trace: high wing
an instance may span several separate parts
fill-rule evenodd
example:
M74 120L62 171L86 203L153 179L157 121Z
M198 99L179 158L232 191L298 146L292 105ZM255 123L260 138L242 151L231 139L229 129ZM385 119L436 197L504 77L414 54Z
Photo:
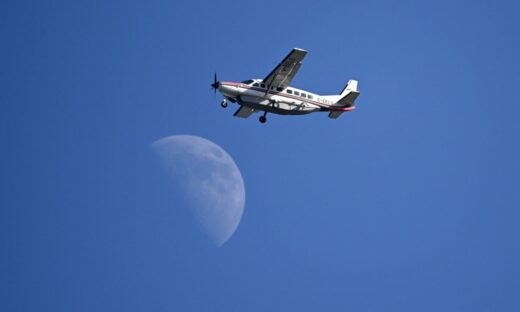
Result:
M267 86L277 88L281 88L285 89L290 83L296 74L298 70L301 66L301 62L307 53L307 51L298 48L294 48L272 72L266 77L263 81Z

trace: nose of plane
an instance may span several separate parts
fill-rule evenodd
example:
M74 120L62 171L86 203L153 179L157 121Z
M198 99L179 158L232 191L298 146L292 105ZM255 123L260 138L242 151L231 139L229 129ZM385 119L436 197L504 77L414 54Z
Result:
M212 82L211 86L213 89L216 94L217 88L218 90L220 86L220 82L217 79L217 74L215 71L213 83Z
M218 89L220 85L220 82L219 81L215 81L215 82L211 84L211 87L215 89Z

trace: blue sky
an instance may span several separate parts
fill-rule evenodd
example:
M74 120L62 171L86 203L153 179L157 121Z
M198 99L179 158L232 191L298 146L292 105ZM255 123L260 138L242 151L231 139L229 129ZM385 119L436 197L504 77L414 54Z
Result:
M519 73L518 5L513 1L355 1L172 2L168 1L53 1L5 1L0 4L0 138L2 146L0 174L0 310L5 311L266 311L346 311L518 311L520 283L519 212L520 107L517 92ZM199 135L220 144L235 160L244 178L247 193L245 213L235 234L222 248L215 248L205 237L157 164L149 145L159 138L177 134ZM267 124L232 117L235 106L222 110L209 87L215 70L224 81L263 77L295 46L310 51L292 85L321 94L337 94L349 79L359 79L361 94L356 111L330 121L325 114L291 117L270 115Z

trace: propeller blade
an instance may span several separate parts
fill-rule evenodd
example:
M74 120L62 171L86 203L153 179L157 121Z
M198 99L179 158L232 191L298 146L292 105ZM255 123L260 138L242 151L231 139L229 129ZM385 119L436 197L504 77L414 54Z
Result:
M214 79L212 84L211 85L211 86L213 89L214 90L214 94L216 94L216 92L220 84L218 80L217 79L217 74L215 71L214 75Z

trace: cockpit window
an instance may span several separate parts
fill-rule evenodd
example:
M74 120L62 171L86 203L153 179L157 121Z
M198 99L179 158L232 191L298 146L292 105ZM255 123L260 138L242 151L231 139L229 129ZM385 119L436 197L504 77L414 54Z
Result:
M247 84L248 85L254 82L253 80L246 80L241 82L244 84Z

